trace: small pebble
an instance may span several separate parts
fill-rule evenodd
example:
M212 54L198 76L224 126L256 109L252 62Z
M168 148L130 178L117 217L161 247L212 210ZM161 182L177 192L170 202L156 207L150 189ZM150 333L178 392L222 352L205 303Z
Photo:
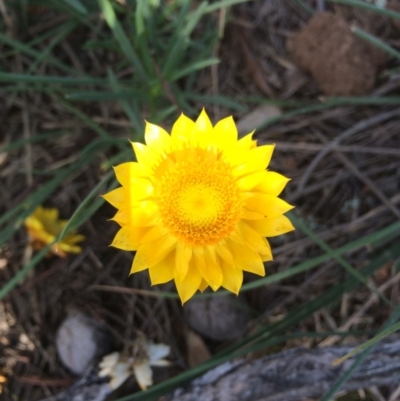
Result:
M226 296L217 296L209 298L202 298L190 300L184 307L185 314L188 325L200 334L211 339L219 341L232 340L241 336L246 332L249 320L249 316L244 299L228 295Z
M110 349L112 344L110 334L106 328L94 319L77 310L71 310L58 329L56 337L56 346L58 354L63 364L76 375L82 375L90 369L97 359L106 354Z

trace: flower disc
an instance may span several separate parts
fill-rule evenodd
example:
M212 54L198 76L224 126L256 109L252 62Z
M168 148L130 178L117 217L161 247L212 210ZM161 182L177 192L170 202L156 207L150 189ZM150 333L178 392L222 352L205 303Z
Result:
M243 203L241 193L229 165L215 156L213 151L197 149L195 157L186 158L177 162L161 176L159 182L155 186L155 197L157 202L162 223L178 240L188 246L198 246L215 245L221 240L227 237L233 232L240 217ZM214 160L207 160L207 153L210 153Z

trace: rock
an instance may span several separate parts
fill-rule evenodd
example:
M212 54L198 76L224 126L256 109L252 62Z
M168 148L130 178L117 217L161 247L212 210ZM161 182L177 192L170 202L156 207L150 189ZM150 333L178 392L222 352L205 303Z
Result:
M188 325L193 329L202 335L211 339L219 341L230 340L240 337L245 333L249 320L249 316L247 306L242 298L226 295L228 296L218 296L207 298L203 298L193 299L184 306L184 310Z
M63 364L70 370L77 375L82 375L89 370L96 361L110 350L112 343L110 334L107 328L94 319L74 309L69 312L67 316L61 324L56 335L56 346L58 354Z

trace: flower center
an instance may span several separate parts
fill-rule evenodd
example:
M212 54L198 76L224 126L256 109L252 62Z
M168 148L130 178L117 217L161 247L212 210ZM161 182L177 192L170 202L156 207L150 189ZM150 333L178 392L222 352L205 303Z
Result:
M202 150L198 149L196 153L188 152L187 157L180 157L176 162L171 164L163 171L156 187L156 196L162 221L172 234L189 246L201 246L215 244L232 233L241 216L242 204L242 199L240 190L228 164L218 158L212 150Z

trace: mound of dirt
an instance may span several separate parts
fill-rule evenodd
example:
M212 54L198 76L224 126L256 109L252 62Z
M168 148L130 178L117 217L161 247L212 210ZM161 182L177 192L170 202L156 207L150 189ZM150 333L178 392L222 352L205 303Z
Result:
M313 17L303 29L295 33L287 44L288 50L296 64L301 68L311 74L323 92L327 95L338 95L342 96L361 95L366 93L374 87L376 75L378 70L386 60L385 56L380 50L373 47L358 38L353 34L349 25L342 17L328 12L322 12Z

